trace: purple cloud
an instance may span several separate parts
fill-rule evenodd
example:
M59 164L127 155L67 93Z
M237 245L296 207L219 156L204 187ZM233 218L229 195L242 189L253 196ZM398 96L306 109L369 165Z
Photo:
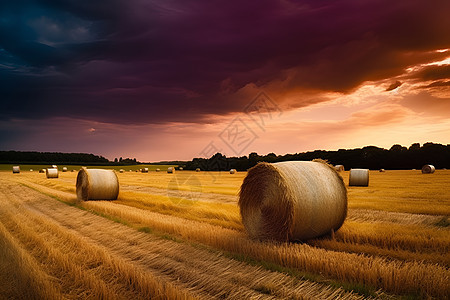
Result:
M223 115L240 111L255 97L248 90L265 89L277 82L286 90L295 89L349 93L366 81L388 79L403 74L408 67L445 58L448 53L433 51L450 47L450 20L444 13L450 11L450 3L445 0L396 2L382 1L261 1L253 2L231 1L93 1L28 1L0 5L0 88L2 109L0 115L3 119L65 117L123 124L177 122L212 122L214 115ZM421 78L443 79L449 77L446 71L439 73L424 73ZM287 103L289 107L307 106L310 102L299 99L294 103Z

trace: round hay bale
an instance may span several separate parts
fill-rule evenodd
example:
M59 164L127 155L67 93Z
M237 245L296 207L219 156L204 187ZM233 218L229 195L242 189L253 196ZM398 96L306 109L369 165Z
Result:
M148 173L148 168L144 168L140 170L143 170L140 172L144 173Z
M13 166L12 169L13 174L16 173L20 173L20 166Z
M369 184L369 169L352 169L350 170L349 179L349 186L368 186Z
M73 170L72 168L71 172L75 172L74 168Z
M45 173L47 171L45 169L41 169L40 168L39 173Z
M119 171L120 173L124 173L124 169L120 169Z
M160 172L160 169L158 168L157 167L155 171L157 172Z
M200 172L202 170L200 168L196 168L196 172Z
M52 165L51 168L53 168L57 169L58 168L57 165Z
M62 170L63 172L67 172L68 171L67 167L63 167Z
M241 186L239 194L239 204L242 221L251 238L283 241L294 240L306 240L324 235L339 229L345 220L347 213L347 191L341 176L335 171L334 167L320 161L289 161L270 164L263 162L258 164L249 170Z
M167 172L167 173L171 173L171 174L175 173L175 168L173 167L168 167Z
M129 171L130 172L132 172L131 168Z
M230 171L230 174L235 174L236 173L236 169L230 169L229 173Z
M46 177L49 178L58 178L58 169L56 168L47 168L46 171Z
M335 167L336 171L341 172L341 171L345 171L345 167L342 165L335 165Z
M31 169L30 168L30 172L33 172L35 170Z
M114 170L96 169L90 169L82 168L78 173L77 177L76 188L77 198L84 201L91 200L116 200L118 196L119 192L119 183L118 178Z
M380 169L379 172L385 172L385 169Z
M422 174L431 174L435 172L435 167L432 165L428 164L423 166L421 172L422 170Z
M183 167L181 167L177 168L181 171L183 170Z

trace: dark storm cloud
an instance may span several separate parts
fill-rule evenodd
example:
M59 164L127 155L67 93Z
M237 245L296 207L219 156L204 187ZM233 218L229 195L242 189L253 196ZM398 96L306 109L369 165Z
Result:
M398 81L396 81L392 83L387 87L386 91L391 91L401 86L402 84L402 82Z
M391 78L400 75L408 67L444 58L448 53L434 51L450 47L450 20L446 14L450 9L449 1L413 1L403 2L381 1L222 1L151 1L141 0L89 1L85 0L43 1L21 1L0 5L0 87L2 108L0 115L4 118L40 118L60 116L121 123L146 123L172 121L210 122L212 115L241 111L254 95L235 93L241 89L253 85L260 88L281 80L285 89L350 92L365 81ZM288 106L296 107L308 105L299 101Z
M419 72L413 75L414 78L424 81L433 80L450 79L450 65L432 65L427 67L426 67Z

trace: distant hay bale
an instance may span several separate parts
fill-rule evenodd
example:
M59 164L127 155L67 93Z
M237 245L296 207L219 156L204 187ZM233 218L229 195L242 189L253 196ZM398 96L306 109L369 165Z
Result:
M379 172L385 172L385 169L380 169Z
M129 171L130 172L132 172L131 168Z
M139 172L139 170L134 171L137 172Z
M141 172L144 173L148 173L148 168L145 168L141 169Z
M196 168L196 172L200 172L202 170L200 168Z
M35 170L31 169L30 168L30 172L33 172Z
M157 167L155 171L157 172L160 172L160 169L158 168Z
M12 168L12 172L15 173L20 173L20 166L13 166Z
M258 164L249 170L241 186L239 194L239 204L242 221L247 232L252 238L283 241L294 240L306 240L327 234L339 229L345 220L347 213L347 191L342 178L333 167L321 161L288 161L270 164L263 162Z
M422 171L423 174L431 174L435 172L435 167L433 165L427 164L423 166L421 171Z
M68 171L67 167L63 167L62 170L63 172L67 172Z
M52 165L51 168L56 168L57 169L58 168L57 165Z
M350 170L349 179L349 186L368 186L369 184L369 169L352 169Z
M175 168L173 167L168 167L167 172L168 173L172 173L170 174L175 173Z
M46 171L46 177L49 178L58 178L59 174L57 173L59 173L57 168L47 168Z
M341 171L345 171L345 167L342 165L335 165L335 167L336 171L341 172Z
M39 173L45 173L47 171L45 169L41 169L40 168Z
M116 200L118 196L119 192L119 183L118 178L114 170L96 169L92 169L82 168L78 173L77 177L76 188L77 198L84 201L91 200Z
M183 167L179 167L179 170L182 171L183 169Z
M120 169L119 171L120 173L124 173L124 169Z
M72 168L71 172L75 172L74 168L73 170Z
M230 169L229 173L230 171L230 174L235 174L236 173L236 169Z

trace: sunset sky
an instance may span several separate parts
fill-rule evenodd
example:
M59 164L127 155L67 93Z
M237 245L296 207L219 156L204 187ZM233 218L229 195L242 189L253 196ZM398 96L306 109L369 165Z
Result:
M347 0L333 1L255 1L111 0L99 1L77 0L0 1L0 150L9 150L94 153L108 158L129 157L142 161L181 160L210 156L218 151L228 156L247 155L251 152L284 154L318 149L333 150L371 145L388 148L397 143L408 146L413 142L450 144L450 0L428 1Z

